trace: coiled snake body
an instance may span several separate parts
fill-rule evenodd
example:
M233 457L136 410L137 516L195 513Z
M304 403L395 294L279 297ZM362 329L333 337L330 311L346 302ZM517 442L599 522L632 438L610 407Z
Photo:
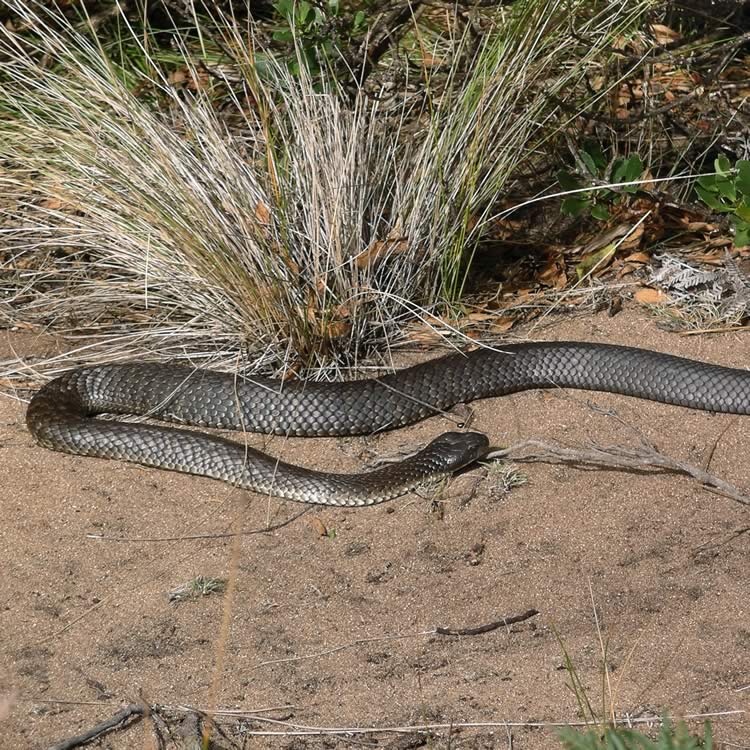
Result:
M374 379L340 383L287 383L258 377L244 378L180 365L137 363L97 366L73 370L49 382L32 399L27 412L27 426L41 446L69 453L118 459L221 479L241 487L304 502L338 505L370 505L395 497L431 476L448 474L486 454L489 440L480 433L446 433L409 459L365 474L341 475L314 471L283 463L259 451L215 436L158 425L125 423L92 419L98 413L145 415L182 424L295 436L333 436L366 434L407 425L444 411L456 404L533 388L565 387L605 391L714 412L750 414L750 371L728 368L645 350L606 344L562 342L509 344L500 351L481 349L465 354L454 354Z

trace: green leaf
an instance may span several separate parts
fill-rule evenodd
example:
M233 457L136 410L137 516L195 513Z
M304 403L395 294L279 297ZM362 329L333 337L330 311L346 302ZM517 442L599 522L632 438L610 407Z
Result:
M353 22L353 31L356 32L367 25L366 22L366 15L364 11L360 10L355 14Z
M704 735L703 742L704 750L713 750L713 740L712 727L710 722L707 719L704 723Z
M274 9L282 16L288 20L292 18L294 10L294 4L293 0L277 0L273 5Z
M716 182L716 186L719 194L726 198L733 203L737 200L737 195L735 185L733 180L721 177Z
M611 179L613 183L632 182L639 179L643 172L643 164L640 158L636 153L625 159L618 160L614 163L611 175ZM623 186L623 191L632 194L637 193L639 186L637 185Z
M578 216L591 205L591 201L586 199L574 197L570 197L565 199L564 199L561 205L561 212L566 215L574 217Z
M579 156L589 172L592 176L596 176L598 172L595 162L592 156L586 151L580 151Z
M750 222L740 221L735 221L735 230L734 247L742 247L750 245Z
M736 166L738 173L735 182L737 188L746 198L750 198L750 161L746 160L738 160Z
M607 748L613 750L631 750L626 743L624 735L616 729L609 729L606 734Z
M611 181L615 183L619 182L624 181L624 177L626 170L626 161L622 159L617 159L613 164L611 174Z
M717 195L704 189L700 186L696 184L695 189L702 201L712 209L718 212L733 212L733 207L727 205L721 202L721 201Z
M715 170L719 175L724 176L729 176L731 173L731 164L727 157L722 155L715 159L714 164Z
M737 217L741 220L750 222L750 197L746 197L735 209L735 213Z
M594 204L591 209L591 216L596 219L602 221L606 221L610 218L610 214L608 209L605 205L601 204Z
M638 154L633 154L625 161L625 176L627 181L633 181L640 178L644 170L643 164Z
M607 166L607 159L600 146L596 141L588 141L585 146L585 150L592 158L598 172L602 172Z
M575 190L581 187L580 181L570 172L563 170L559 170L556 174L557 179L561 187L565 190Z
M294 39L294 35L292 31L288 29L273 32L272 37L276 41L288 42L292 42Z
M594 268L604 264L615 252L615 243L611 243L600 250L586 257L577 264L575 268L577 278L580 280Z
M640 158L637 154L632 154L625 162L625 174L624 172L625 181L630 182L638 180L641 176L643 172L643 164ZM638 191L639 187L638 185L628 185L623 188L626 193L634 194Z
M301 0L297 7L297 19L300 24L304 24L312 7L310 3L305 0Z
M700 186L709 191L717 192L716 183L717 175L705 175L698 178L697 182Z

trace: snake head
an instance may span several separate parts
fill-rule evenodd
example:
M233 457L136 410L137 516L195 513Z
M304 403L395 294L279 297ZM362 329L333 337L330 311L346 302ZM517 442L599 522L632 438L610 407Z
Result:
M440 460L443 470L447 472L455 471L485 456L489 449L489 440L485 434L474 432L447 432L434 439L422 452L429 452Z

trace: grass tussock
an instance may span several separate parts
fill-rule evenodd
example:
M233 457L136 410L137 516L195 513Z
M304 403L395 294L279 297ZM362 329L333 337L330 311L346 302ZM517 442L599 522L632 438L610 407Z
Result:
M427 63L420 73L424 94L386 113L372 96L340 79L323 60L316 78L307 73L299 46L299 72L258 45L251 31L226 18L211 19L211 37L198 27L176 44L189 86L178 86L148 32L119 17L120 44L104 46L83 22L77 26L28 0L6 0L27 31L22 33L0 28L0 58L5 60L0 89L0 159L7 167L0 187L14 199L12 229L2 230L13 250L5 292L18 319L97 335L96 344L71 355L65 364L143 355L215 359L220 366L242 355L264 370L313 369L332 362L349 363L392 338L404 320L458 302L473 252L486 234L499 197L522 165L527 168L575 117L560 110L561 100L580 108L609 90L587 93L583 76L605 59L613 39L633 33L652 3L521 0L502 10L475 52L471 35L420 41L448 62L438 87ZM209 57L232 75L205 75Z

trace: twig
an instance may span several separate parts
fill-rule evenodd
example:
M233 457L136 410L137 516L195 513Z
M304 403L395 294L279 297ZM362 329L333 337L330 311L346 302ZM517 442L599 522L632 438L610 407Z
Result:
M543 462L590 465L601 467L617 467L629 469L655 468L688 475L702 483L706 489L712 489L745 506L750 506L750 497L732 484L689 463L667 456L648 446L630 447L616 445L612 446L581 448L568 448L560 445L537 440L527 440L511 446L505 449L492 451L488 454L487 458L504 458L520 462L539 461Z
M361 60L352 59L347 62L352 70L360 69L358 76L358 86L362 86L380 60L389 48L396 45L408 28L407 23L421 12L422 0L415 0L410 3L398 4L386 15L379 17L374 26L380 25L383 30L376 36L374 28L370 32L359 54Z
M88 743L97 738L114 730L123 728L131 723L131 719L139 720L144 716L146 708L143 704L129 704L110 718L100 723L83 733L62 741L51 746L49 750L69 750Z
M511 727L522 728L533 728L588 727L591 723L584 721L517 721L507 720L384 726L369 726L329 727L300 724L263 717L251 716L254 721L285 727L286 731L255 730L245 729L244 734L251 736L354 735L388 733L407 733L462 729L486 729ZM711 719L728 716L743 717L747 711L737 709L718 712L687 714L674 718L686 721ZM625 716L612 720L613 725L648 725L661 726L662 718L658 716ZM241 711L217 711L213 715L242 717L246 714ZM170 709L184 711L194 711L199 710L189 706L181 705ZM168 707L161 706L162 711Z
M470 636L483 634L511 624L521 622L539 614L539 611L535 609L530 609L521 614L507 617L497 621L471 628L465 628L457 629L441 627L436 627L434 631L436 635L457 636Z
M282 521L265 527L246 531L198 534L166 537L143 537L111 536L90 533L85 535L87 539L112 542L125 543L137 542L141 543L190 541L202 539L215 539L232 538L236 536L246 536L272 533L292 523L313 510L313 506L307 506L301 511Z
M476 635L492 631L498 628L528 619L540 613L534 609L530 609L521 614L508 617L501 620L473 628L459 629L453 629L438 626L428 630L402 634L386 635L362 638L321 651L295 656L284 657L260 662L246 670L246 673L271 665L313 659L331 655L355 647L375 642L400 640L410 638L440 635Z

